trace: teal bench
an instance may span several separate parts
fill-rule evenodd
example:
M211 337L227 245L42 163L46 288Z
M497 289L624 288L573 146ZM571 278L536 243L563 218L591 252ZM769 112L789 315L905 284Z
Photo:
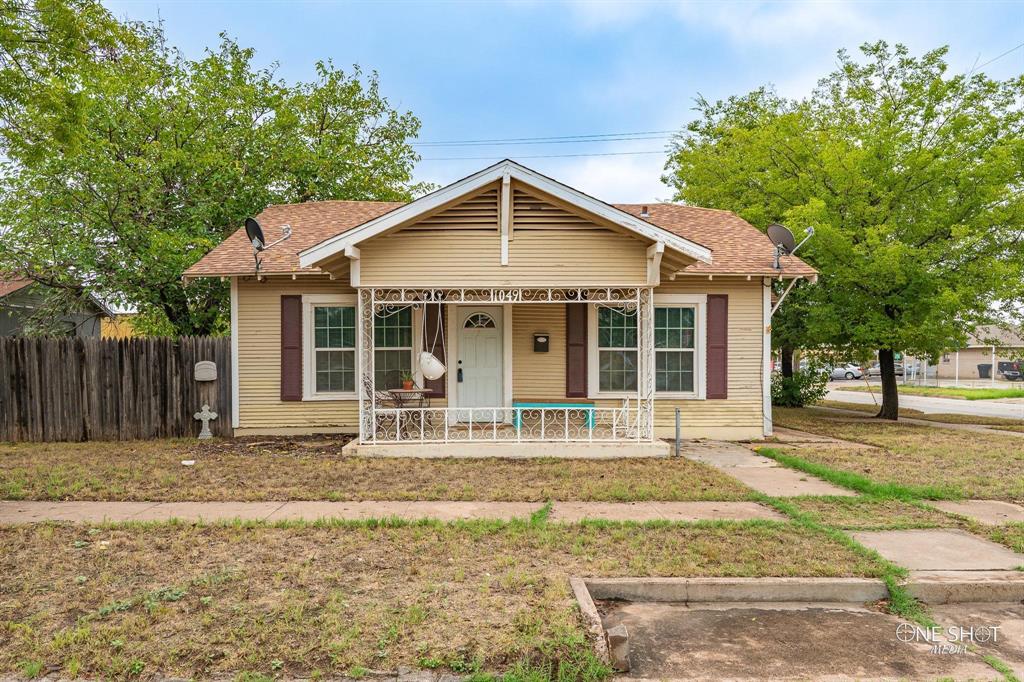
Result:
M595 421L595 406L591 403L568 403L546 402L522 402L516 401L512 403L514 409L513 422L514 426L517 431L521 429L522 409L529 409L558 408L579 409L585 411L586 421L586 427L593 430Z

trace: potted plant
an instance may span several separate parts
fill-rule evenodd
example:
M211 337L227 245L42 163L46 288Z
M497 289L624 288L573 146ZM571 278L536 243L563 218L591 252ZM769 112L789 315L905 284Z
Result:
M414 376L408 372L404 372L401 374L402 386L404 390L411 390L414 385Z

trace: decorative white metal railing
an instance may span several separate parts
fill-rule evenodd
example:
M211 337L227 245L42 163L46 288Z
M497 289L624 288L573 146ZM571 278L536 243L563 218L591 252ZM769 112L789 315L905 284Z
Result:
M622 407L550 408L519 407L469 408L458 407L376 408L373 412L373 426L368 443L530 442L622 442L643 440L639 410L626 403Z
M476 411L503 411L500 417L492 418L493 440L524 441L572 440L593 442L632 440L652 440L654 436L653 420L654 388L653 289L649 287L583 287L527 288L499 287L467 288L360 288L358 301L359 369L362 378L359 391L360 443L400 441L406 420L416 420L414 412L429 413L432 418L420 417L419 435L409 439L421 442L450 442L454 440L476 440L474 428L460 427ZM592 408L593 414L584 420L588 424L586 433L573 426L581 415L565 415L562 438L556 437L545 412L582 410L582 408L536 408L533 415L526 415L526 408L381 408L374 406L374 315L407 307L418 308L435 304L552 304L579 302L636 312L638 335L636 408ZM629 421L620 421L616 413L624 409ZM513 424L513 431L498 428L499 424ZM519 420L514 425L516 409L520 411ZM529 421L538 416L539 426ZM445 426L438 432L440 422Z

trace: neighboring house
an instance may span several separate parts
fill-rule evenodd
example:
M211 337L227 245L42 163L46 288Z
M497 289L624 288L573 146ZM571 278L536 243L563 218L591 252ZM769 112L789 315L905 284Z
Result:
M951 351L942 355L937 365L937 376L941 378L968 380L982 378L979 371L979 365L995 365L995 379L1007 378L1000 374L1000 363L1015 363L1024 360L1024 335L1017 327L1004 328L992 325L980 327L969 337L967 346L959 351Z
M481 441L647 441L673 433L677 407L685 437L754 438L771 432L769 322L772 278L816 278L816 272L797 258L785 258L782 271L773 269L773 246L764 234L731 212L667 204L609 205L515 163L507 160L407 204L360 201L327 201L271 206L258 216L268 242L279 238L286 223L293 237L264 251L258 276L244 230L239 230L187 271L186 277L230 277L235 399L232 418L237 434L359 431L362 443ZM431 390L429 409L414 401L401 410L384 390L395 388L406 371ZM435 350L449 371L435 382L422 377L419 352L434 349L439 319L443 321L443 347Z
M45 286L30 279L18 278L0 278L0 336L17 336L22 335L28 319L45 303ZM57 332L62 335L72 335L84 338L100 337L101 319L112 314L110 310L101 302L93 297L89 297L86 311L64 314L57 319Z
M119 339L139 337L139 334L134 325L135 313L128 313L116 312L110 317L106 317L101 320L101 335L104 338Z

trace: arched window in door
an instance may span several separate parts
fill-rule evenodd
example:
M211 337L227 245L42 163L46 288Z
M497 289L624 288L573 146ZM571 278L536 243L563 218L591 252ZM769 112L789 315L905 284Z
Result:
M495 323L491 316L485 313L475 313L469 316L468 316L464 324L464 328L468 329L483 328L495 328Z

